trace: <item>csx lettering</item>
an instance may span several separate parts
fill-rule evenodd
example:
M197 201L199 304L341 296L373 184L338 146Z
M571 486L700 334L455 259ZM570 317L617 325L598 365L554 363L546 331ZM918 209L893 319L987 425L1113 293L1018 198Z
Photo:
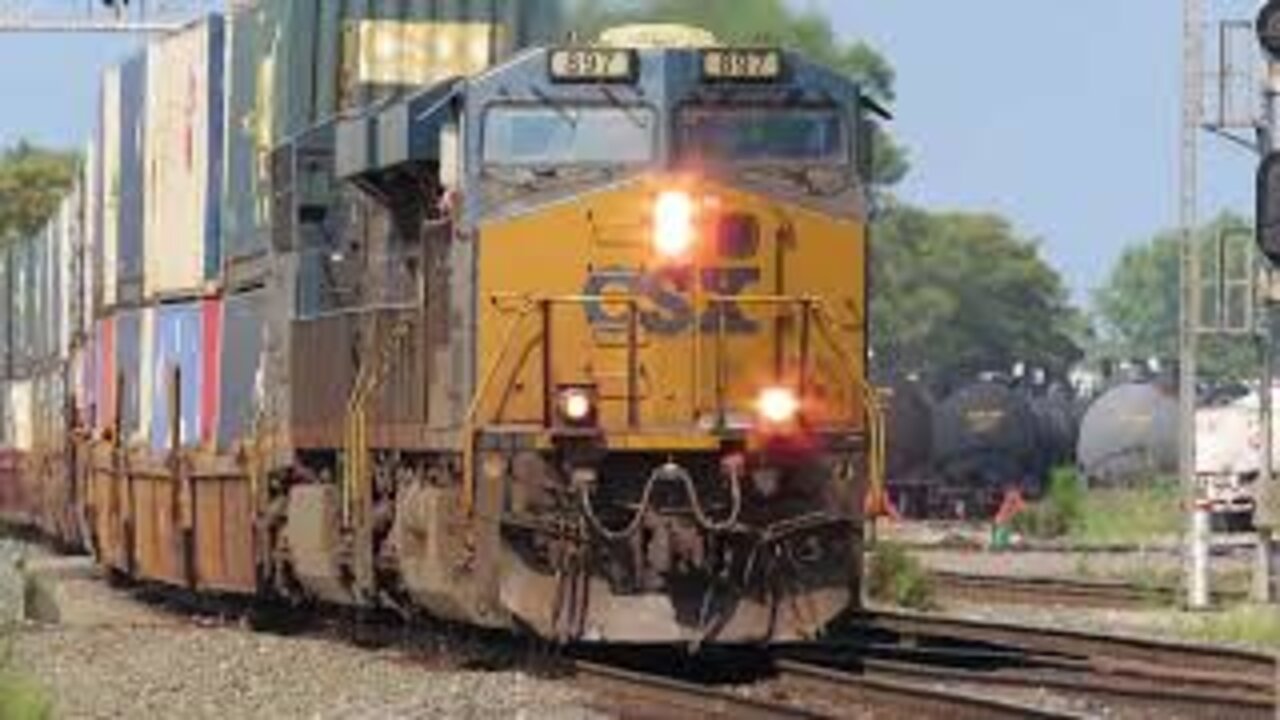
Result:
M613 294L632 295L642 299L638 311L638 321L645 331L659 335L675 335L691 329L695 316L691 295L693 274L692 268L669 268L641 275L627 268L608 268L592 273L584 288L584 295L596 297ZM700 288L705 294L730 297L743 294L746 289L760 281L761 270L753 267L703 268L700 274ZM739 304L730 299L713 304L702 312L698 321L703 332L717 332L721 322L727 334L752 334L759 331L759 323L746 315ZM622 303L597 301L586 304L585 310L588 321L592 326L625 329L629 312Z

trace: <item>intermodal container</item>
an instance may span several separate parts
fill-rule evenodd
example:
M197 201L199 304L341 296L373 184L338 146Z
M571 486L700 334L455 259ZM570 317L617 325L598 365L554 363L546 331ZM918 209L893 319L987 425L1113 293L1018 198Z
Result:
M68 363L67 380L69 384L68 390L72 401L69 405L74 411L74 421L77 427L88 427L94 422L96 402L96 375L95 366L97 359L94 334L84 335L82 342L72 349Z
M100 234L99 213L101 188L99 150L96 142L90 142L85 149L85 157L81 176L82 198L80 264L80 326L83 333L91 333L93 321L97 314L100 301L98 290L101 281L100 272L101 263L99 238Z
M11 335L12 301L13 287L10 272L10 251L6 248L0 248L0 382L9 379L11 375L11 367L10 348L12 344Z
M224 33L222 16L213 15L147 46L146 141L146 212L144 252L144 281L147 298L186 297L201 293L220 271L220 220L223 165L224 93Z
M114 317L108 315L98 320L95 325L94 346L96 361L93 366L94 404L93 427L100 432L113 427L117 410L117 376L115 331L116 325Z
M113 307L118 303L117 269L119 264L119 252L121 197L121 72L119 67L111 67L103 74L101 90L101 107L99 119L97 183L100 193L95 219L100 246L96 254L94 273L97 284L101 289L98 305L99 309Z
M22 377L28 361L27 340L32 313L30 287L30 269L28 263L29 242L20 238L8 248L11 287L10 368L11 377Z
M59 210L55 234L57 242L54 257L53 270L56 276L55 289L55 304L56 346L52 349L58 358L65 358L69 356L73 341L79 334L80 313L79 308L80 282L80 268L79 249L81 244L80 213L81 192L77 184L65 198Z
M9 436L14 449L22 451L30 451L33 447L34 440L33 415L33 384L31 380L17 380L8 384L8 394L9 400L7 404L8 418L10 425L10 431Z
M142 366L143 331L145 310L136 308L117 311L114 320L114 367L110 368L114 373L112 382L116 383L118 391L114 399L119 408L112 408L119 414L122 439L127 442L136 441L143 429L142 418L142 379L145 375Z
M226 296L222 303L222 351L218 356L219 394L216 417L216 445L219 450L229 450L248 440L262 396L261 377L263 362L264 307L267 299L265 289Z
M151 447L158 451L169 449L172 443L172 402L178 402L177 426L181 447L193 447L203 443L210 437L217 403L217 366L221 302L215 298L185 303L162 305L156 309L152 352L154 373L151 385ZM178 395L172 395L176 380Z
M47 227L42 229L29 240L28 257L28 266L30 270L30 284L28 292L31 303L26 352L29 365L29 372L37 372L38 366L45 356L46 338L48 333L49 309L48 290L49 286L48 269L48 235Z
M225 100L227 110L224 189L222 204L222 243L225 264L229 265L263 254L267 248L264 224L261 220L262 196L260 189L265 152L270 146L269 123L257 109L260 75L265 74L263 68L263 47L267 42L261 27L262 13L259 7L250 5L231 9L227 17Z
M117 267L117 300L122 303L136 302L142 297L144 266L144 243L146 208L147 145L146 141L148 130L146 108L148 66L146 52L140 52L121 65L120 80L120 134L119 227Z

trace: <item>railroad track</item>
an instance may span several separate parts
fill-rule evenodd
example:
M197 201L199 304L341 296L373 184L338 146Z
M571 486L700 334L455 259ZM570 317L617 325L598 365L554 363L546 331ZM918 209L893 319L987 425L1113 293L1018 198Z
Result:
M983 693L939 689L922 682L852 674L802 662L779 660L774 665L776 675L749 688L718 688L605 664L576 662L573 675L577 684L597 697L597 707L625 720L663 720L696 717L754 720L836 718L975 720L1063 720L1079 717L995 698Z
M595 695L600 709L628 720L663 720L694 717L759 720L824 718L828 716L789 703L752 698L727 690L598 663L580 661L573 664L574 680L581 687Z
M1034 578L965 573L949 571L931 571L935 592L941 599L993 604L1051 605L1075 607L1126 609L1176 604L1180 590L1171 586L1140 585L1118 581L1089 581L1064 578ZM1219 602L1235 602L1245 599L1246 593L1239 591L1225 590L1214 593Z
M869 613L852 626L847 648L837 641L818 648L796 648L790 653L798 659L834 668L854 668L866 677L905 682L926 682L952 688L970 688L1005 696L1036 696L1046 693L1139 717L1228 718L1274 719L1277 708L1277 660L1274 656L1235 649L908 613Z

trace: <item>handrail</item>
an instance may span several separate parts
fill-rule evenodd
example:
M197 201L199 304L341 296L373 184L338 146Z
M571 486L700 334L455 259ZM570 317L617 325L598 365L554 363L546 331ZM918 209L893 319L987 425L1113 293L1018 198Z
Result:
M868 478L869 482L867 510L875 516L884 515L885 495L885 473L887 450L884 411L878 392L867 379L865 374L850 373L864 398L864 411L867 417L868 451ZM853 360L845 349L839 346L830 336L830 324L834 322L829 309L820 304L814 307L829 343L836 353L842 356L841 361L853 366Z
M835 321L822 298L814 296L772 295L734 295L712 294L703 298L709 306L730 303L741 305L792 305L800 307L805 318L816 318L831 349L837 353L841 365L847 368L854 391L861 395L868 435L867 454L870 507L874 513L883 508L886 447L884 411L878 393L865 376L854 372L855 362L849 352L832 337L831 329ZM508 329L497 356L485 373L472 398L464 423L465 434L463 507L469 513L473 510L475 434L479 429L478 416L483 400L488 394L518 337L518 331L539 308L549 308L556 305L585 305L593 303L634 307L641 297L631 294L596 295L580 294L554 295L536 295L524 293L493 293L490 297L491 302L517 301L517 316ZM806 376L810 359L807 320L801 334L801 376ZM725 355L723 327L716 333L717 378ZM721 411L722 399L717 398L717 412ZM718 323L723 326L723 313ZM636 343L633 335L628 343Z
M380 350L376 362L362 364L352 388L347 407L347 425L345 435L345 461L343 467L343 526L350 529L353 525L354 504L358 493L362 497L367 490L365 486L368 475L368 404L392 369L394 360L399 353L415 320L415 316L409 315L396 321ZM361 517L362 522L369 518Z

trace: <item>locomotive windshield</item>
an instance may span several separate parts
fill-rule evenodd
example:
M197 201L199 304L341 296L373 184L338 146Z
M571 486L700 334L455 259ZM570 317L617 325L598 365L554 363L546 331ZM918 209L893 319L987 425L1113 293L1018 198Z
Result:
M834 108L735 107L711 107L695 106L686 108L679 113L677 123L682 154L687 159L751 163L785 161L812 164L839 163L848 159L845 123L839 111Z
M643 164L654 159L656 143L656 121L654 112L646 107L557 106L501 106L493 108L485 115L483 158L486 164L504 166L538 166Z

